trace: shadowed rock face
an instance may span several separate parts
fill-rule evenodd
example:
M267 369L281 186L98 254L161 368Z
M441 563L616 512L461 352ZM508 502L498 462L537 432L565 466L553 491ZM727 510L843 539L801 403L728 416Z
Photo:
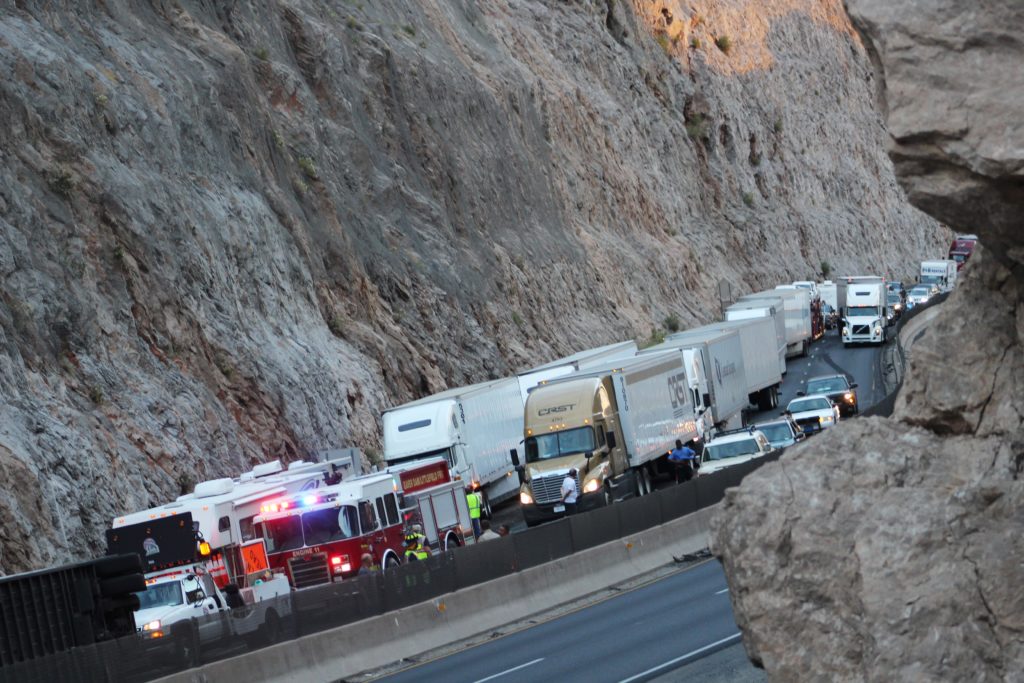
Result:
M349 444L378 450L381 409L447 386L495 377L567 352L650 333L671 312L687 325L716 317L718 280L728 278L739 292L811 275L827 260L836 272L875 269L899 273L924 253L942 252L949 233L906 203L886 156L869 60L838 0L721 0L713 2L470 2L466 0L178 2L112 0L64 4L5 2L0 25L0 277L0 570L22 570L96 552L113 515L167 501L197 481L240 471L259 461Z
M1024 57L1017 30L1024 24L1024 10L1017 3L987 3L981 7L940 0L912 3L848 0L848 7L885 76L880 92L894 139L892 154L899 176L913 201L958 231L979 233L983 243L963 272L962 283L918 342L892 419L858 418L809 441L731 490L713 523L713 547L726 567L734 606L749 656L776 680L1017 680L1024 676L1024 563L1024 481L1024 395L1024 358L1019 217L1024 211L1021 179L1024 133L1018 113L1024 102L1020 65Z

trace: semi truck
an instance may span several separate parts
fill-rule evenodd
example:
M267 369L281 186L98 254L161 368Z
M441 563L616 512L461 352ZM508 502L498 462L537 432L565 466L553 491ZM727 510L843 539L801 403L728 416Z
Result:
M954 238L949 250L948 259L956 262L958 272L962 269L973 252L978 240L977 236L972 234L966 235L959 235Z
M825 332L826 327L823 302L821 298L818 286L814 281L795 281L790 285L777 286L776 289L787 289L794 288L808 290L810 298L810 310L811 320L812 340L817 340L823 337Z
M714 323L697 328L691 332L706 331L710 332L727 331L735 331L740 339L748 403L763 411L774 409L778 406L778 398L782 377L778 361L779 351L776 347L777 339L777 330L774 322L771 318L762 317Z
M520 477L520 501L525 521L530 526L565 514L560 493L561 485L571 467L577 469L578 510L587 510L651 491L651 477L658 462L663 461L677 439L685 442L699 437L691 394L688 388L686 363L680 349L623 361L621 365L548 382L531 391L525 409L525 462L520 463L517 454L512 454Z
M390 466L440 456L448 461L453 480L461 480L466 488L481 491L484 495L484 509L489 515L490 506L514 496L517 488L509 455L510 450L517 448L522 439L523 405L520 383L516 376L453 389L387 410L382 417L385 462Z
M844 346L860 343L884 344L887 338L888 322L886 312L887 301L885 279L877 276L854 276L846 278L846 305L842 322L841 335Z
M768 303L756 302L736 302L725 309L725 315L726 321L738 321L764 318L770 320L775 333L775 339L773 347L776 351L779 373L784 376L787 371L786 359L787 345L784 313L782 309Z
M810 294L808 290L794 288L767 290L741 296L739 302L768 302L784 312L787 346L787 358L806 355L809 344L812 338Z
M687 368L698 380L694 383L700 392L694 392L695 399L700 396L697 411L701 418L700 424L705 430L702 439L710 435L708 431L711 427L721 430L743 426L743 412L747 405L747 382L744 364L742 344L738 334L735 330L699 328L669 335L663 343L644 349L640 355L656 354L671 349L682 350L687 361ZM708 409L712 419L707 419L704 408Z
M529 391L541 382L556 379L586 369L633 356L637 348L635 342L627 341L587 350L525 370L514 377L453 389L390 409L383 414L384 459L390 465L413 462L440 455L449 460L453 480L461 480L470 489L484 493L484 514L490 516L491 506L516 495L517 487L508 453L522 442L523 410Z
M940 293L951 291L954 287L956 282L958 269L956 260L929 260L921 262L920 277L920 284L933 285L938 287Z

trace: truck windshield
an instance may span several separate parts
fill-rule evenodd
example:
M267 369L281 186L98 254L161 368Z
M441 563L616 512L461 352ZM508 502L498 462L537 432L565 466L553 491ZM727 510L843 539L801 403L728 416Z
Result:
M183 604L183 597L181 589L181 585L179 581L168 581L170 582L150 585L146 590L135 593L139 596L140 605L139 609L148 609L156 607L166 607L175 606Z
M746 455L755 454L759 452L757 441L753 439L745 439L743 440L720 444L711 443L706 446L705 451L708 460L719 460Z
M558 432L530 437L526 440L526 462L534 462L556 458L566 455L592 451L595 446L594 431L589 427L581 427Z
M941 284L941 276L935 275L922 275L920 282L924 284Z
M328 508L309 512L302 514L302 526L305 543L308 546L351 538L359 535L358 513L355 507L350 505L344 505L339 508Z
M789 440L794 440L794 433L790 426L784 423L777 423L773 424L763 424L758 426L758 429L763 432L770 441L774 443Z
M878 307L874 306L849 306L847 309L847 317L863 317L878 316Z
M276 553L303 547L302 526L299 516L289 516L278 519L265 521L262 525L264 538L267 543L267 553Z
M807 395L818 394L825 394L833 392L845 391L848 387L848 384L844 378L840 377L834 377L832 378L825 378L808 381L806 391Z

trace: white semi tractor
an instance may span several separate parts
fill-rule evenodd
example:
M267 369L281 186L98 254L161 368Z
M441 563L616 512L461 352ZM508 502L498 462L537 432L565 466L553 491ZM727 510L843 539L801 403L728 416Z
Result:
M846 278L846 305L841 326L841 335L844 346L866 343L883 345L887 338L888 322L886 312L887 301L886 296L886 286L884 278L877 276L851 276Z
M934 285L938 288L940 292L949 292L955 287L957 276L957 262L953 260L928 260L921 262L920 279L920 284Z

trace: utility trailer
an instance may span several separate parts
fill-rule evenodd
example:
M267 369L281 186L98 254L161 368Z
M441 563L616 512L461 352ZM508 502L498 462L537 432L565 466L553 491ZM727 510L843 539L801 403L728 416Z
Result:
M590 369L601 367L610 363L626 360L635 356L638 348L634 341L627 341L607 345L579 352L535 367L519 373L518 376L524 407L530 390L542 383L566 376L576 372L584 372Z

